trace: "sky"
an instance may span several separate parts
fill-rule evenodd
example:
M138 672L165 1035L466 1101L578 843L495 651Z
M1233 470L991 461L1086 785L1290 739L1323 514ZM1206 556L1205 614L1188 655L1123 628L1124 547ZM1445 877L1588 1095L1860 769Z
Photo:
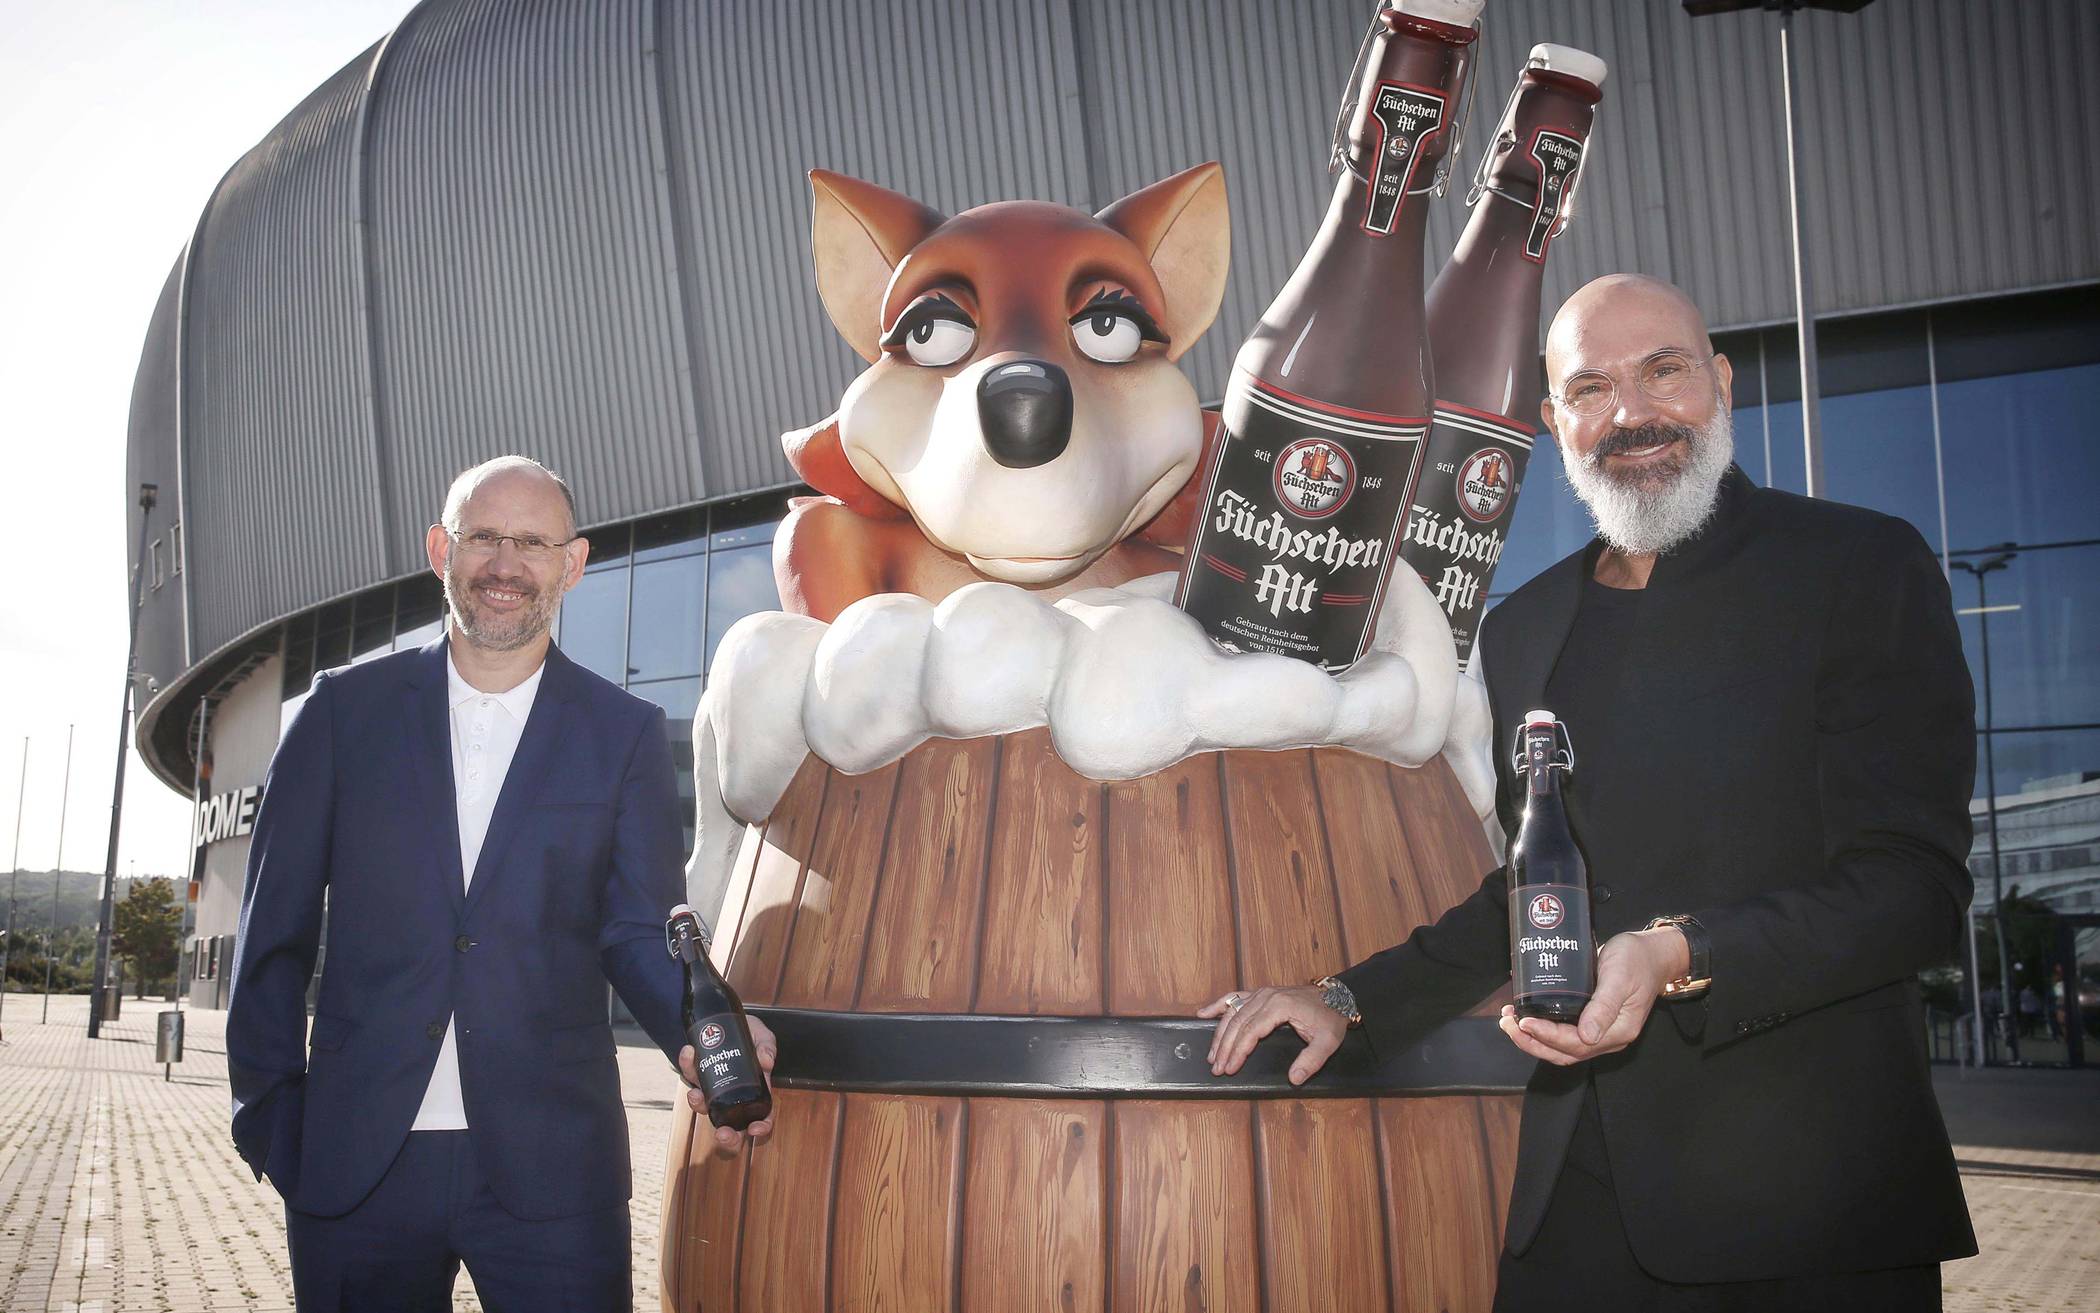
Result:
M313 88L386 34L413 5L405 0L9 0L0 50L0 252L9 253L0 298L0 524L10 569L0 609L0 870L47 870L59 860L68 727L73 727L70 795L64 798L63 861L68 869L101 871L106 857L126 648L132 492L125 485L124 456L130 394L154 301L219 177ZM130 755L117 874L174 874L187 870L189 804Z

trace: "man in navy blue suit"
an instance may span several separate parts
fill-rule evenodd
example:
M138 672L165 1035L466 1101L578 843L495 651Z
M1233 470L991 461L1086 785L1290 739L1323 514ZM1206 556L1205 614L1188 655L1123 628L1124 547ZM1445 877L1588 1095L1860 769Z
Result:
M319 676L274 757L253 838L226 1036L238 1150L284 1196L295 1290L301 1310L445 1310L462 1261L490 1310L630 1309L629 1147L605 987L611 983L654 1042L697 1084L681 1027L682 973L664 947L664 918L682 898L682 831L663 711L571 663L548 639L554 614L588 559L567 486L535 461L505 456L459 475L425 544L448 601L447 633L427 647ZM304 1000L324 936L327 959L309 1037ZM773 1038L753 1019L762 1065L772 1067Z

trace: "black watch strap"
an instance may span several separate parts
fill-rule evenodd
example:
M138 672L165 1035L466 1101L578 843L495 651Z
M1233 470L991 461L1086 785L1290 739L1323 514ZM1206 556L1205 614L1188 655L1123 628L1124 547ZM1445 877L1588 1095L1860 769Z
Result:
M1665 999L1688 999L1703 995L1712 984L1711 963L1711 941L1705 927L1692 915L1674 915L1654 918L1646 928L1651 930L1673 925L1683 936L1688 947L1689 967L1686 976L1666 983L1663 993Z

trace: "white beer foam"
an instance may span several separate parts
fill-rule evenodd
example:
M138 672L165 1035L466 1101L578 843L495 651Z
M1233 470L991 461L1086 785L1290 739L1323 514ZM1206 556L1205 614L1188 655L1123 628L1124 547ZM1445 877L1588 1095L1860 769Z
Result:
M1406 14L1463 27L1471 27L1485 6L1486 0L1400 0L1393 7Z
M1171 600L1175 579L1169 572L1048 602L1023 588L996 582L972 583L936 605L914 595L888 593L856 601L831 624L774 611L746 617L730 629L717 650L694 730L699 835L688 875L688 896L712 925L748 824L766 820L810 752L848 775L877 770L933 737L968 739L1048 726L1058 755L1079 774L1103 781L1153 774L1193 754L1214 749L1343 746L1410 768L1444 755L1479 818L1492 813L1494 777L1489 755L1490 716L1484 685L1458 670L1447 618L1413 570L1395 569L1367 656L1338 676L1288 656L1225 653Z
M1592 53L1568 46L1551 43L1540 43L1533 47L1527 59L1527 66L1551 71L1582 79L1601 89L1608 75L1608 66L1602 58Z

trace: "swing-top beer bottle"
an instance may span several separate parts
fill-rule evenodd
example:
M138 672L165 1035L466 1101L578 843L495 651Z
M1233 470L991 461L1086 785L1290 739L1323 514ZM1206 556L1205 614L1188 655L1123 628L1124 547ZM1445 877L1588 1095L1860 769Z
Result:
M1484 156L1471 196L1472 213L1450 259L1427 294L1427 322L1437 382L1435 412L1401 552L1445 610L1461 664L1468 658L1514 512L1535 434L1543 388L1538 340L1544 265L1552 242L1566 226L1607 69L1603 59L1565 45L1534 46Z
M670 954L684 966L683 1024L694 1051L700 1087L706 1096L708 1117L714 1126L742 1129L771 1116L771 1098L742 1002L708 957L708 943L696 913L686 903L674 907L665 927Z
M1508 854L1509 902L1514 1003L1518 1015L1574 1023L1593 994L1595 953L1586 860L1571 831L1562 791L1562 778L1573 771L1573 753L1560 724L1549 710L1528 712L1517 746L1517 769L1526 781L1526 805L1520 828Z
M1234 651L1283 653L1339 671L1367 650L1416 478L1434 391L1424 312L1424 239L1427 207L1460 129L1462 87L1473 59L1480 0L1402 0L1377 15L1340 160L1344 166L1313 244L1237 355L1224 397L1220 435L1175 596L1220 645Z

